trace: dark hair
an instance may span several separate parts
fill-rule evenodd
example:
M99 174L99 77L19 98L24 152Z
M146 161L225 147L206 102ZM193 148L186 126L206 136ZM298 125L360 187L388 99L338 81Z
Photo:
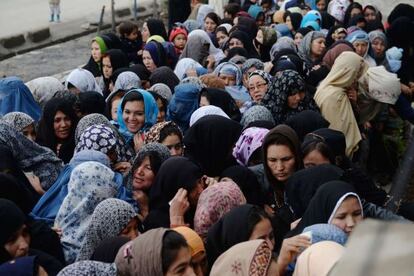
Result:
M152 91L149 91L151 95L152 95L155 100L155 101L160 100L161 100L163 106L163 110L159 110L161 111L165 111L166 113L168 105L168 101L167 100L156 93Z
M217 26L220 25L220 20L221 20L219 16L215 13L213 12L208 13L205 17L204 20L207 18L208 18L214 21Z
M237 14L241 9L240 5L236 3L230 3L225 6L224 7L224 12L225 12L229 13L232 17L232 18L236 17Z
M169 268L176 259L177 258L178 252L182 247L188 248L188 245L185 239L182 235L175 231L170 231L166 232L163 238L162 250L161 254L162 258L162 267L164 275L166 274Z
M302 156L304 157L308 155L310 153L315 150L317 151L323 156L329 160L331 164L335 164L335 157L331 149L327 144L322 141L316 141L314 142L309 144L302 148Z
M159 153L155 151L147 151L137 156L137 160L134 163L132 169L133 172L135 172L137 168L141 165L145 158L148 157L150 162L151 169L153 172L155 177L158 172L163 162L163 161L159 155Z
M259 147L251 154L248 160L249 167L250 166L252 166L260 164L263 162L262 158L263 154L262 151L263 151L261 147Z
M262 0L261 3L261 5L265 4L269 4L272 8L273 4L273 1L271 0Z
M219 26L218 28L217 26L216 33L221 32L225 33L227 36L229 35L227 29L223 26Z
M363 14L363 8L361 4L357 2L352 2L347 8L345 12L343 23L345 27L349 27L349 25L348 25L351 18L351 11L354 9L359 9L361 10L361 14Z
M169 135L177 135L182 142L183 138L182 133L178 127L178 126L171 124L169 124L160 130L160 137L158 142L160 143L166 139Z
M130 21L124 21L120 23L118 27L118 31L121 37L124 37L131 34L134 30L138 30L138 27L134 22Z
M270 222L270 218L264 210L258 206L253 206L248 216L247 223L247 228L249 237L250 237L255 227L258 223L264 219L269 219Z
M121 105L121 110L125 110L124 109L126 102L135 101L139 101L144 102L144 99L141 93L128 93L123 99Z
M105 110L105 99L100 93L93 91L87 91L89 92L81 93L79 95L78 110L82 115L86 115L94 113L104 114Z

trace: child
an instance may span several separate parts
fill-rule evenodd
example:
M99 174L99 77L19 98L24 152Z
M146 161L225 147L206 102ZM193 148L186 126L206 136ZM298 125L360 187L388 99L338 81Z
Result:
M173 43L177 56L179 56L182 52L186 44L188 35L186 30L182 27L178 27L178 26L172 29L169 37L169 41Z
M122 45L122 51L127 55L129 63L137 64L141 62L137 54L138 51L142 50L142 44L143 46L141 35L136 24L130 21L122 21L118 27L118 31Z
M56 22L60 22L60 0L49 0L50 12L51 13L49 22L53 22L54 20L54 15L56 15Z

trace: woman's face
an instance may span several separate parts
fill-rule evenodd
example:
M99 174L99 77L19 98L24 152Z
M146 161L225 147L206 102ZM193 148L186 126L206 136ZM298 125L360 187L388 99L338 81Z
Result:
M253 75L253 76L249 78L248 87L249 92L254 102L259 103L260 103L267 91L268 90L268 86L266 82L261 76L257 75Z
M355 51L359 56L364 57L367 51L368 47L368 43L363 41L355 41L353 44Z
M29 248L30 242L30 236L26 225L22 225L7 241L4 245L4 248L13 259L19 257L27 256Z
M172 135L168 135L161 143L167 147L169 149L171 156L179 156L183 155L183 146L182 142L180 138L177 134L170 134Z
M326 7L326 3L325 0L320 0L316 5L318 10L320 11L324 11Z
M121 98L117 98L113 100L112 99L111 110L111 116L112 120L117 121L117 112L119 103L121 100Z
M299 47L300 44L303 38L303 35L301 33L297 32L295 35L294 40L296 46Z
M314 150L310 152L303 158L304 166L306 168L312 167L324 164L330 164L330 163L329 159L322 155L317 149Z
M113 69L112 67L110 58L107 56L105 56L102 60L102 67L104 78L109 79L112 75Z
M231 38L229 42L229 49L231 49L237 47L244 48L244 45L242 41L236 38Z
M330 224L332 224L338 227L344 231L348 235L351 233L358 222L362 221L363 217L362 216L362 212L361 207L358 200L355 196L349 196L341 203L339 207L336 211L332 220Z
M143 25L141 33L143 42L145 43L148 39L150 36L150 34L146 21Z
M256 36L256 40L261 44L263 44L264 34L263 36L263 31L259 29Z
M120 236L126 237L130 239L131 240L136 239L134 238L138 237L138 219L139 218L135 217L131 219L125 228L121 231Z
M270 145L267 149L267 165L270 169L272 174L277 180L277 181L284 182L294 173L295 169L295 157L293 153L288 146L284 145Z
M71 132L72 121L71 120L68 116L61 111L57 111L54 118L54 122L53 127L54 125L54 131L55 135L58 140L64 140L68 138Z
M207 17L206 17L204 21L204 28L206 32L210 33L214 33L217 26L217 25L211 18Z
M289 30L292 31L293 31L293 27L290 16L287 16L286 18L286 22L285 22L288 27Z
M289 96L288 97L288 103L287 103L289 108L294 109L298 108L298 107L300 103L304 98L305 96L305 92L299 92L293 95Z
M354 18L353 17L362 13L362 10L358 8L353 8L350 13L350 18Z
M157 99L156 101L158 108L157 122L164 122L165 120L165 109L166 109L161 99Z
M316 38L318 39L314 39L311 44L311 55L317 58L321 57L324 52L326 47L325 44L325 38Z
M201 107L210 105L209 101L208 101L207 97L203 96L202 97L201 95L200 100L199 106Z
M22 129L22 134L30 140L33 141L37 140L36 139L36 133L34 125L34 123L31 124Z
M216 34L216 38L219 45L222 46L225 42L228 37L228 35L226 33L222 32L217 32Z
M199 252L194 256L192 256L191 263L192 266L194 270L195 275L198 276L202 276L207 275L207 257L205 252Z
M367 22L372 21L374 21L376 18L376 11L370 8L366 8L364 14L364 16Z
M268 244L272 251L273 250L275 242L272 225L271 224L270 220L266 218L262 218L260 222L256 224L250 236L249 240L262 239L264 239Z
M386 48L384 43L381 39L377 38L372 42L371 46L373 50L376 57L380 57L384 56L385 48Z
M146 68L151 72L153 72L157 67L152 58L149 52L150 51L144 50L143 53L143 62Z
M336 41L340 40L344 40L346 36L346 33L342 32L341 33L335 34L332 35L333 40Z
M191 276L195 275L193 269L191 265L191 253L189 248L187 247L181 247L178 251L177 256L173 263L171 264L166 273L165 276L179 276L177 275L184 276Z
M96 41L93 41L91 44L91 53L92 57L95 62L100 62L101 58L101 51L99 45Z
M234 75L222 73L220 73L219 78L223 80L224 81L226 86L231 86L236 85L236 76Z
M153 182L155 176L152 170L149 157L148 156L144 158L144 159L140 165L135 171L133 177L133 189L136 190L144 190L142 191L148 190L151 186Z
M133 133L137 133L142 127L144 125L145 119L145 111L144 102L142 101L129 101L125 104L122 116L128 130L129 131Z

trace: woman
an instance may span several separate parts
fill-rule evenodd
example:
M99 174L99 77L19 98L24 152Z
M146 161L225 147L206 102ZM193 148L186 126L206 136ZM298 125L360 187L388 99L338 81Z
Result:
M229 116L219 107L212 105L204 105L206 106L202 106L192 113L190 120L190 127L196 123L197 121L206 116L211 115L218 115L227 118L229 118Z
M229 49L235 48L236 47L243 48L247 51L249 59L250 58L258 58L258 54L254 48L253 43L248 34L240 30L236 30L232 32L231 33L229 39Z
M152 72L157 68L166 65L166 53L164 48L162 44L156 41L150 41L150 42L146 44L144 48L142 57L143 61L143 63L147 69L151 72Z
M261 162L262 153L262 149L261 149L264 138L269 131L268 129L255 127L251 127L245 129L240 136L233 150L233 155L236 159L239 164L243 166L251 166L256 165Z
M346 8L343 23L346 28L350 27L349 26L349 24L352 18L363 13L363 8L361 4L357 2L353 2L355 3L352 3Z
M117 269L117 274L129 276L136 275L172 275L176 274L191 275L195 275L191 263L191 251L185 239L182 235L175 231L163 228L158 228L146 232L135 239L132 242L125 245L120 249L115 260L115 264Z
M41 110L39 106L36 102L32 94L28 88L23 82L22 80L17 77L9 77L0 79L0 117L10 112L22 112L27 114L31 117L36 121L39 121L41 114Z
M190 209L183 215L184 220L191 225L193 224L193 218L198 199L204 187L204 178L202 178L202 172L199 166L188 158L182 157L171 157L162 164L159 170L151 189L149 197L149 206L150 211L144 223L146 229L151 229L159 227L175 225L175 222L170 220L169 212L170 206L169 204L179 190L183 190L187 195L186 197L188 201Z
M238 107L234 99L225 91L220 89L208 88L202 88L200 95L200 107L211 105L217 106L222 109L229 118L236 121L240 121L241 115Z
M255 103L260 104L263 98L267 92L270 84L271 84L271 79L270 75L265 72L260 70L255 70L257 71L254 71L249 74L248 83L247 87L249 91L251 97Z
M329 127L329 122L323 118L321 114L318 112L310 110L305 110L289 118L285 123L292 128L297 134L300 141L302 142L307 134L319 129Z
M336 25L330 28L328 33L326 36L326 47L329 47L334 43L341 40L344 40L347 35L347 30L341 25Z
M40 106L43 110L43 108L47 101L51 99L55 94L56 92L61 91L65 89L62 83L57 78L53 77L41 77L32 80L24 84L26 84L26 85L30 90L33 95L33 96L36 101Z
M325 45L325 36L322 32L312 31L305 35L299 46L299 55L305 62L309 67L313 67L315 65L319 64L322 57L325 51L326 46Z
M361 30L357 30L347 35L346 40L351 43L355 49L355 52L364 59L365 62L371 67L376 66L376 63L374 59L369 55L368 56L369 48L369 39L368 35L365 31Z
M50 148L64 163L68 163L72 157L75 147L74 134L78 120L71 103L63 98L53 98L45 105L38 129L38 134L36 138L36 142L43 146Z
M148 130L151 126L155 124L158 113L158 108L155 100L149 92L141 89L134 89L125 94L118 107L117 114L117 118L120 132L128 144L132 145L136 153L138 151L144 139L144 132Z
M166 85L170 88L171 91L174 91L175 87L180 83L180 81L172 69L166 66L162 66L160 67L155 69L151 74L150 79L149 77L150 84L151 86L156 84L158 83L162 83Z
M368 52L370 56L374 59L377 66L381 66L382 64L388 71L392 71L388 63L385 53L387 49L387 39L385 34L381 31L373 31L368 34L370 46L370 48Z
M270 249L273 250L274 242L273 230L270 219L264 211L260 207L248 204L246 204L234 208L226 214L216 223L212 226L208 232L206 247L209 268L211 268L219 256L236 244L251 240L262 239L266 241Z
M231 28L231 24L229 29L227 25L228 24L222 24L216 28L216 40L219 46L219 48L223 49L224 47L224 46L228 40L229 36L229 32Z
M289 12L285 12L284 16L284 20L290 31L291 31L292 35L295 35L297 31L300 27L302 19L302 14L294 12L292 13L288 11Z
M236 142L241 133L241 125L238 123L218 115L209 115L202 118L188 130L184 138L184 143L186 148L185 155L194 160L200 164L204 173L211 177L219 176L223 170L232 165L237 164L234 158L231 154L231 150Z
M35 126L33 118L26 114L27 113L19 112L10 112L3 116L3 120L20 132L26 137L30 140L34 142L36 139L36 133Z
M276 260L273 259L272 254L272 249L265 240L259 239L256 240L246 241L235 245L222 254L215 262L212 268L210 275L214 276L217 275L229 275L233 273L244 275L251 275L253 274L258 276L275 275L279 275ZM238 266L235 267L235 262Z
M255 38L253 42L255 48L259 54L260 56L260 60L264 62L267 62L271 60L270 55L270 51L272 47L277 40L277 35L276 30L270 27L260 27ZM257 70L261 70L263 69L257 68L255 69Z
M190 58L181 58L178 62L175 67L174 72L180 81L187 77L190 73L195 73L191 71L195 71L198 77L198 72L202 71L204 69L201 65L201 64Z
M272 114L276 124L282 124L290 117L304 110L319 110L313 100L307 93L305 83L303 79L296 70L289 70L291 69L282 71L276 75L268 91L263 98L261 104L270 110Z
M242 124L243 128L244 129L245 129L254 125L258 123L262 125L266 128L269 129L273 128L275 126L275 122L273 118L272 114L266 107L259 105L254 105L246 111L243 114L242 118L240 122Z
M308 33L314 30L308 27L303 27L305 28L299 28L296 32L294 36L294 43L298 49L303 39L306 35Z
M351 103L347 96L347 92L352 86L361 76L366 69L366 65L362 57L352 52L343 52L336 60L331 70L326 78L319 85L314 97L315 101L319 107L324 118L330 122L330 128L333 129L338 130L345 134L347 147L346 150L346 155L351 157L358 148L358 144L362 139L355 116L353 112Z
M158 35L162 37L166 41L168 41L168 38L166 30L164 24L162 20L150 18L143 24L141 32L143 42L146 43L149 37L156 35Z
M78 94L83 92L94 91L99 93L102 94L102 90L100 86L98 84L92 73L87 70L78 68L71 71L71 72L68 76L65 82L65 88L71 92L75 94Z
M115 198L108 198L98 204L92 214L90 223L85 235L82 245L76 258L76 261L89 260L100 242L112 237L123 236L132 240L138 236L138 225L139 221L133 207L126 202Z
M242 83L242 74L240 69L236 64L229 62L224 62L215 68L214 73L216 75L221 79L224 81L226 86L240 86Z
M183 147L183 134L179 127L175 123L171 121L164 122L158 123L153 126L149 130L145 135L145 144L150 143L160 143L164 145L169 149L171 156L179 156L183 155L184 148Z
M214 34L215 34L217 26L220 24L220 20L219 16L215 13L213 12L211 12L207 14L204 19L204 29L208 34L214 38L215 38Z
M121 68L128 67L129 63L127 57L121 50L117 49L108 50L103 56L102 54L102 76L103 76L101 85L102 85L101 89L102 89L104 97L107 98L107 97L113 89L114 82L111 86L111 77L114 71Z
M194 218L194 229L201 238L205 241L209 230L220 218L232 209L240 205L246 204L246 200L240 188L231 179L226 181L220 182L206 188L200 195Z

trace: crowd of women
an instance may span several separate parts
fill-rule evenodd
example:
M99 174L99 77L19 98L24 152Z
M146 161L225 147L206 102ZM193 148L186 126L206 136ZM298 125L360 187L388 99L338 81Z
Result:
M389 182L396 170L404 147L402 137L404 121L414 122L414 111L411 107L414 91L414 6L398 4L386 19L374 5L363 6L350 0L277 1L267 0L229 1L193 2L191 13L166 28L160 19L148 19L141 27L130 21L121 22L116 33L101 34L91 41L91 58L85 65L70 72L63 83L50 75L26 82L12 76L0 79L0 242L0 275L326 275L346 251L345 245L357 225L366 218L407 223L414 219L414 205L406 200L401 201L396 214L384 208L390 199L380 184Z

